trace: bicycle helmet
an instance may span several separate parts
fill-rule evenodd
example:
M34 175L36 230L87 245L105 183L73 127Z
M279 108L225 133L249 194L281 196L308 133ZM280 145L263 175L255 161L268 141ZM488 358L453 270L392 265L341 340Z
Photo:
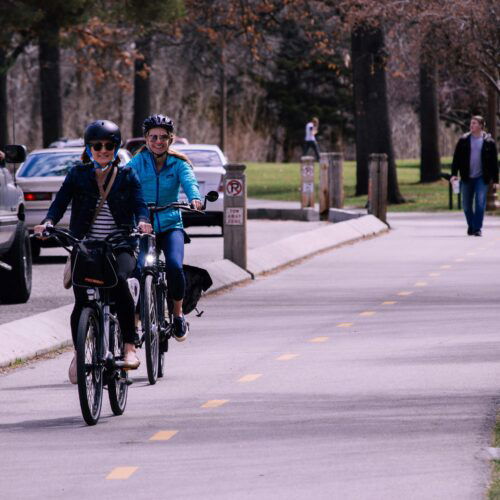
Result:
M145 136L148 132L150 130L154 128L161 128L165 129L168 133L173 133L174 129L174 125L173 121L170 117L160 114L156 114L150 116L144 120L143 125L143 135Z
M114 122L106 120L97 120L88 125L85 131L84 138L85 144L88 145L93 141L102 140L110 140L114 145L117 150L121 144L121 133L119 127Z

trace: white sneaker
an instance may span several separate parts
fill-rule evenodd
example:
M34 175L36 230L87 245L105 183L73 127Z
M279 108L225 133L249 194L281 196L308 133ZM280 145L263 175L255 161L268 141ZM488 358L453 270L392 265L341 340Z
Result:
M76 356L76 352L75 350L74 355L69 367L68 374L69 380L71 384L77 384L77 375Z

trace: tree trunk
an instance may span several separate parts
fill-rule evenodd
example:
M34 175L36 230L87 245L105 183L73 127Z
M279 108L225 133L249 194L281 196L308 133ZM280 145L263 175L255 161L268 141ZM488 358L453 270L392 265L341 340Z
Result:
M48 24L44 32L39 39L39 57L41 101L43 145L46 147L52 142L57 140L62 137L63 133L62 124L62 113L60 83L60 64L59 41L59 26L52 24Z
M224 48L221 48L220 87L220 148L224 152L227 144L227 89L226 68L226 64L225 57Z
M498 100L498 94L496 88L490 83L488 83L488 105L486 121L487 129L492 136L496 142L497 136L497 122Z
M150 80L150 73L149 69L152 55L152 40L150 35L136 41L136 49L143 55L144 59L136 59L135 64L134 89L134 104L133 115L132 132L134 137L142 137L143 133L142 125L145 119L151 115Z
M7 77L6 56L5 51L0 49L0 150L4 150L5 145L9 143L8 126L8 108L7 104L8 100L7 95Z
M424 183L429 182L433 182L440 179L441 170L439 148L439 113L437 87L437 67L433 61L421 61L420 68L419 82L420 94L420 131L421 135L420 176L420 182Z
M388 202L393 203L401 203L405 201L399 190L391 134L388 106L386 76L385 71L387 55L384 48L384 35L382 29L361 25L353 30L351 39L353 74L356 139L356 159L357 163L356 180L356 195L364 195L368 193L368 156L372 153L386 153L388 157Z

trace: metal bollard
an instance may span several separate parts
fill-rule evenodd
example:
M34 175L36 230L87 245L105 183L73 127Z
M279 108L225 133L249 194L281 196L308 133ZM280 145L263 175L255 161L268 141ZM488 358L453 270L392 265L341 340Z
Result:
M301 175L301 208L314 208L314 158L310 156L302 156L301 159L300 171Z
M368 201L368 213L375 215L378 218L385 223L387 222L387 198L388 176L388 171L387 154L383 153L384 154L369 154L369 178Z
M228 259L244 269L247 267L247 210L246 203L247 195L245 170L246 166L242 164L225 164L226 172L224 179L224 259Z
M329 172L328 174L329 184L328 188L330 197L329 204L330 208L344 208L344 189L343 166L343 153L329 153Z
M321 215L328 214L330 198L329 193L329 157L332 153L320 153L320 164L319 187L318 193L319 197L319 211Z

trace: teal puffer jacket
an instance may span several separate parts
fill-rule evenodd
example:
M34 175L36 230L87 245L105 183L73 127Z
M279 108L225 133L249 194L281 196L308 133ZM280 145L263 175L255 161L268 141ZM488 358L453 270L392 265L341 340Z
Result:
M127 165L134 169L141 183L143 195L146 203L154 202L158 207L177 201L181 185L190 203L196 199L201 200L198 184L192 168L190 164L174 154L169 154L159 173L156 168L153 156L149 150L144 149L133 157ZM155 214L154 226L155 232L162 232L176 228L183 228L182 217L179 209L170 209Z

